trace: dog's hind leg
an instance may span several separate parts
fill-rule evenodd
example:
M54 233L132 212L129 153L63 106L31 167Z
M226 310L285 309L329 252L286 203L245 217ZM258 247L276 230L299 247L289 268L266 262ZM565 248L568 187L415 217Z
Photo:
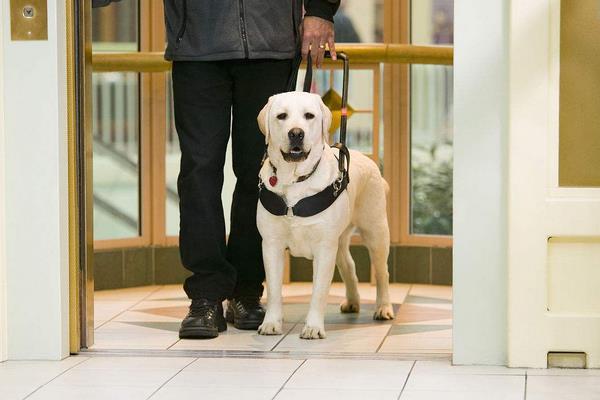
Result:
M350 226L340 237L338 250L336 258L336 263L342 279L345 284L346 292L346 300L341 304L340 309L342 313L358 313L360 309L360 297L358 289L358 281L356 273L355 263L351 255L349 247L351 237L354 227Z
M394 311L389 298L389 275L387 261L389 253L389 233L386 220L385 226L372 226L370 229L362 231L362 236L370 256L372 268L374 268L377 289L376 302L376 309L373 318L379 320L388 320L394 318Z
M364 243L369 251L371 266L374 271L377 289L376 300L376 308L373 318L379 320L394 319L394 311L390 301L389 292L389 275L387 262L389 253L390 239L386 208L386 198L387 184L381 177L378 169L372 168L371 174L357 200L357 206L355 212L356 218L355 223L359 228Z

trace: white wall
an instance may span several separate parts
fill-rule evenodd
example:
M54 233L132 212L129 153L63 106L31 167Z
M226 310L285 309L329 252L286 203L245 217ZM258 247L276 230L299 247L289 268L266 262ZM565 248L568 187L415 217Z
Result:
M508 2L504 0L456 0L455 5L455 41L454 74L455 78L454 174L454 364L507 364L507 197L506 193L508 104Z
M5 237L7 292L8 359L59 359L68 355L68 212L66 110L66 80L65 1L48 1L48 41L14 42L10 40L9 1L2 2L3 11L1 20L3 61L1 67L4 85L2 91L4 107L5 163Z
M4 126L3 103L3 74L0 73L0 362L5 360L7 356L6 349L7 342L6 315L6 277L5 248L4 244L5 240L5 219L4 204L5 190L4 179L5 169L4 162L5 158L4 147ZM0 66L3 65L3 47L0 45ZM0 21L3 21L4 9L0 6ZM0 44L2 43L3 34L3 30L0 28ZM0 71L3 69L0 67Z

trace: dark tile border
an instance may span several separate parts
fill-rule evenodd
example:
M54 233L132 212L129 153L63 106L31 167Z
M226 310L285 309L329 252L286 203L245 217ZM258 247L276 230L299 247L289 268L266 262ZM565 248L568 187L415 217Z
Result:
M415 247L411 246L391 246L388 261L391 282L406 283L416 283L446 285L452 285L452 248ZM351 252L355 261L357 273L360 282L370 282L370 260L367 249L363 246L351 246ZM290 281L295 282L310 282L312 278L312 262L306 259L292 257L290 268ZM337 269L334 276L334 281L341 281Z
M94 277L96 290L111 289L158 284L173 284L182 283L190 273L181 264L178 247L150 247L146 248L130 248L94 251Z
M181 264L178 247L150 247L144 248L101 250L94 252L95 289L99 290L139 286L155 284L181 284L190 273ZM391 282L435 284L452 285L452 248L439 248L404 246L391 246L388 261ZM357 275L360 282L370 282L370 260L367 249L363 246L351 246L351 252L356 264ZM290 277L292 282L308 282L312 280L312 261L306 259L292 257L290 265ZM342 281L336 269L334 281Z

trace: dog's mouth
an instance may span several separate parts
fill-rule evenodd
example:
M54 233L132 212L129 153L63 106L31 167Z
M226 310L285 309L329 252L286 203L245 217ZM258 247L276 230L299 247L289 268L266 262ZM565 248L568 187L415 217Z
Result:
M306 160L310 153L310 149L309 151L305 151L301 147L297 146L290 148L288 153L287 151L287 153L282 150L280 150L284 160L287 162L300 162Z

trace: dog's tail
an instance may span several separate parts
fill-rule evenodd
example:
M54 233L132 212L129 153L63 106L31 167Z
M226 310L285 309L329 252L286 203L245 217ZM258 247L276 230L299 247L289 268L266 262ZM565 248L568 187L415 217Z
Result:
M388 183L385 179L382 178L384 186L386 197L389 197L390 191L390 187Z

